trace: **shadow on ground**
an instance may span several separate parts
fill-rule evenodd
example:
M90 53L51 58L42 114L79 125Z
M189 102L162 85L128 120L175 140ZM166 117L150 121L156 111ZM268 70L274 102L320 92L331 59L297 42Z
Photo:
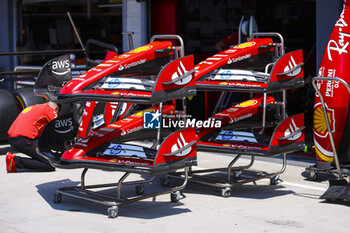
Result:
M272 185L268 185L256 184L256 182L250 182L243 185L236 185L231 188L231 196L241 198L261 199L265 199L272 198L278 196L293 194L294 192L289 190L285 190L284 184ZM212 195L221 196L222 194L222 188L205 185L194 182L191 182L191 178L188 184L183 192L186 196L186 193L192 193L208 195ZM213 179L220 180L220 184L225 183L226 177L221 174L217 174L213 173L204 177L207 179ZM171 185L177 185L180 181L172 176L169 180L170 180Z
M337 179L336 172L334 172L334 174L325 173L319 172L318 171L317 176L315 180L312 180L308 179L307 171L302 172L301 174L305 179L306 180L313 182L320 182L330 180L335 180Z
M92 202L90 201L74 198L64 195L62 197L62 202L58 204L54 203L53 196L56 192L57 188L76 186L80 184L79 182L68 179L46 183L44 183L36 186L38 192L43 198L53 209L63 211L74 211L97 214L103 214L107 216L107 209L111 206ZM130 203L119 206L118 216L148 219L152 219L192 212L187 208L185 208L181 201L173 204L170 200L170 193L169 196L169 201L157 201L157 197L147 199L140 201ZM128 186L123 188L122 193L122 197L132 195L130 196L135 196L135 191L133 186ZM103 194L114 196L116 196L116 190L113 188L103 189ZM145 187L146 193L151 191L151 187L157 186L161 188L161 185L155 184L150 184Z

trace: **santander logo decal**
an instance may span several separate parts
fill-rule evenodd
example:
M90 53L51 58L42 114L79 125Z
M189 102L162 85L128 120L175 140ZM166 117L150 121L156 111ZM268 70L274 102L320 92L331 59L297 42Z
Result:
M300 128L298 126L297 128L295 121L294 123L294 119L292 119L290 125L289 123L289 127L285 130L284 135L286 138L289 135L294 133L295 132ZM287 139L287 140L292 141L294 141L298 139L302 136L302 132L300 132L288 138Z
M328 44L327 45L327 52L328 58L331 62L333 60L332 53L333 51L338 52L339 56L340 55L344 53L348 53L348 51L347 49L349 45L349 41L345 41L350 37L350 34L348 33L343 32L343 29L347 27L348 27L348 25L344 18L345 8L344 8L342 12L338 21L336 22L335 27L339 27L339 37L338 41L337 41L333 39L329 40Z
M182 134L183 133L180 133L176 143L171 147L171 152L174 152L184 147L188 144L185 140ZM188 155L191 151L191 147L189 147L182 151L174 155L174 156L181 157Z
M180 62L180 63L178 67L176 72L172 74L172 80L173 80L186 73L187 72L188 72L181 61ZM191 74L175 82L174 84L179 85L185 85L189 83L192 79L192 75Z
M287 66L285 67L284 72L286 72L292 69L297 66L297 65L293 57L294 56L291 56L289 62ZM301 67L300 67L295 70L289 73L287 73L287 76L293 77L298 75L301 71Z

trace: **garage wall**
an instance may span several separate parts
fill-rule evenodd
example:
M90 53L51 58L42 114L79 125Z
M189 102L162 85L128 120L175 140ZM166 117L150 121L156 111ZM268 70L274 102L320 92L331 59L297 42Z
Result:
M318 70L329 38L335 24L335 23L339 16L343 8L342 0L317 0L316 5L316 36L317 46L316 51L317 61L317 65L316 69Z
M146 2L142 1L130 0L123 0L123 32L134 32L133 39L134 47L139 47L143 45L148 42L147 39L147 23ZM128 48L127 36L123 35L123 51L126 52Z
M2 35L0 38L0 52L16 51L16 31L15 27L16 23L16 1L8 0L0 0L0 28ZM8 71L13 70L16 62L15 57L4 56L0 56L0 70ZM10 83L0 83L0 88L12 89L12 84Z

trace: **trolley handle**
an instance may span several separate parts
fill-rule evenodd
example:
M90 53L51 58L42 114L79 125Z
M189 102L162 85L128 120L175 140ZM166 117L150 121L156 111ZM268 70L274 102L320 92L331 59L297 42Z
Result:
M323 113L326 120L326 124L330 141L333 152L338 175L341 180L343 179L343 175L341 171L338 157L334 141L333 136L333 135L329 121L329 118L327 112L326 113L325 102L323 96L316 84L316 81L338 81L342 83L347 89L350 94L350 88L347 82L346 83L343 79L335 77L334 78L326 77L314 77L312 80L312 85L318 95L320 99L323 110Z
M175 46L173 47L178 48L179 52L179 56L181 57L185 56L184 45L183 39L178 35L155 35L151 37L150 42L152 42L156 40L162 40L166 39L171 40L177 40L179 42L180 46Z
M251 35L250 40L259 36L266 37L278 37L280 39L280 43L276 43L277 46L280 47L281 51L281 54L279 55L283 56L285 53L284 45L284 41L283 37L280 33L272 32L256 32Z

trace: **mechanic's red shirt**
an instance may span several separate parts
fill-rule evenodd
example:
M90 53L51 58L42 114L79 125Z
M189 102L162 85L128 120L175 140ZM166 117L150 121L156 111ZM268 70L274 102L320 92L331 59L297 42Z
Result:
M50 107L48 103L44 103L46 104L41 104L30 106L26 108L20 113L16 119L12 124L8 132L9 137L16 137L21 136L26 137L31 139L35 139L39 137L45 126L52 120L57 117L57 113L54 109Z

